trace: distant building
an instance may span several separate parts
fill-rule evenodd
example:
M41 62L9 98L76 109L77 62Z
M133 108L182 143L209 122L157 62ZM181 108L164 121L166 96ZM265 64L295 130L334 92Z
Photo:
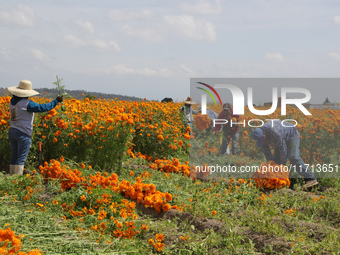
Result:
M327 103L329 104L325 104L327 108L334 110L339 110L340 108L340 104L338 103Z
M304 107L308 109L325 109L325 105L321 104L314 104L306 103L308 104L303 104Z
M327 107L328 109L335 110L340 110L340 105L339 103L335 103L319 104L312 104L308 103L306 104L302 104L306 107L304 108L311 109L325 109Z
M329 109L336 110L340 110L340 103L333 103L319 104L315 104L307 103L302 105L308 109L325 109L326 107ZM264 105L267 108L271 108L272 104L272 102L265 102ZM278 97L277 108L281 108L281 97ZM296 107L295 105L291 105L291 106ZM286 98L289 99L293 99L291 98Z

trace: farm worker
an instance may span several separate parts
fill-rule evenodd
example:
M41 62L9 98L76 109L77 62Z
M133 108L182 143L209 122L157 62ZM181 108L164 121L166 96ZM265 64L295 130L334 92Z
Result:
M226 154L227 149L230 139L232 139L232 154L235 155L237 154L239 137L239 132L240 128L239 125L232 125L231 127L231 120L234 119L233 122L237 122L239 115L234 115L233 112L231 104L227 103L225 103L222 110L218 116L217 119L221 119L226 120L229 122L226 124L215 124L214 130L214 134L218 133L222 128L223 133L222 142L220 150L220 154L224 155L225 154Z
M218 118L218 114L212 110L208 109L206 109L206 113L210 119L211 121L212 124L213 122L213 120ZM202 111L200 107L199 108L198 113L201 113Z
M213 119L214 120L218 118L218 114L212 110L208 109L206 111L209 118L210 118L211 122L210 126L209 127L210 130L212 130L213 123ZM198 111L201 112L201 110Z
M213 120L218 118L218 114L212 110L208 109L206 110L207 114L211 120L212 122Z
M193 114L195 115L199 112L195 110L192 107L193 104L197 104L193 101L192 96L191 98L190 96L186 98L188 99L184 101L184 105L180 108L180 112L184 112L184 115L185 113L187 123L190 128L191 131L192 129L192 123L194 119L193 118Z
M262 127L253 129L251 135L252 139L256 141L257 146L262 149L267 161L273 161L278 164L286 165L286 163L288 158L293 167L295 166L296 171L304 178L305 182L302 188L305 189L318 185L318 183L313 174L307 167L304 163L300 155L299 149L300 139L300 135L296 127L291 123L285 123L285 126L283 126L280 120L272 120L272 121L265 123ZM270 149L270 146L274 147L274 158Z
M27 80L21 80L18 87L7 87L12 96L9 106L10 116L10 127L8 133L11 146L10 173L11 175L16 174L22 175L23 173L24 165L30 148L33 129L34 112L44 112L52 110L58 103L63 101L63 97L58 97L49 103L45 104L38 104L28 99L31 96L37 95L40 93L32 89L32 83Z

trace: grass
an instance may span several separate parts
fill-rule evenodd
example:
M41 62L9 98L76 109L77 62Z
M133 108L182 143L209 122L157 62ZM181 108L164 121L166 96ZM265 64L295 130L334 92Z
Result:
M173 197L172 205L184 206L184 211L177 215L161 214L149 214L137 209L138 214L137 225L145 224L149 226L148 231L131 239L112 238L111 234L102 235L94 231L82 232L74 230L88 224L85 219L82 223L76 217L66 221L62 218L63 212L52 206L52 200L74 200L81 192L78 187L64 192L59 192L61 186L56 183L45 184L39 180L39 173L36 178L38 183L34 186L37 190L28 202L22 199L26 193L15 189L13 182L20 180L22 188L33 184L24 176L20 177L4 175L0 177L1 202L0 213L0 228L4 229L10 227L18 235L26 235L22 239L22 251L38 249L47 254L155 254L159 253L146 242L158 233L163 233L165 247L162 252L166 254L338 254L340 245L339 225L340 221L340 206L338 202L340 198L340 181L336 179L321 179L319 188L308 192L302 191L300 180L293 181L292 187L279 190L258 190L251 181L240 185L222 177L211 181L193 180L180 174L171 173L167 175L163 172L145 168L147 162L140 159L132 159L120 172L119 179L134 182L135 178L147 170L151 176L142 182L155 184L158 190L171 193ZM129 175L133 165L134 177ZM39 202L44 206L37 206Z
M79 250L83 254L104 254L102 246L101 249L95 239L89 239L85 240L79 236L79 233L67 227L64 222L53 215L37 209L30 204L23 204L20 202L4 202L3 200L0 210L0 222L7 222L1 227L11 227L12 230L15 230L16 234L25 235L22 239L22 251L27 252L37 248L47 254L79 254Z

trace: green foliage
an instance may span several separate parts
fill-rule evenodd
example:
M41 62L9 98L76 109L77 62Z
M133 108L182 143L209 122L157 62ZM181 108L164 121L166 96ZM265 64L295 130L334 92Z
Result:
M147 242L149 238L154 238L156 233L162 233L165 237L163 254L337 254L340 244L339 224L340 212L339 200L340 182L338 178L319 179L320 187L309 192L301 191L302 180L293 179L291 189L273 190L258 190L251 179L238 180L243 175L235 176L232 181L227 175L213 173L205 180L194 180L176 173L170 174L149 169L147 161L140 158L134 158L126 154L128 148L134 143L133 150L150 156L171 158L176 156L183 164L188 158L188 139L183 140L183 146L178 145L180 138L176 134L186 134L185 120L172 103L159 105L154 105L155 112L146 104L142 103L137 107L130 103L125 109L117 107L122 113L134 115L137 125L115 120L113 111L108 113L106 118L101 118L104 114L97 115L99 102L88 97L77 103L84 104L79 108L65 104L65 111L41 114L36 120L31 151L26 165L31 169L39 169L35 166L37 145L42 140L45 160L58 158L62 155L67 158L66 163L72 168L78 168L81 163L91 164L96 170L86 168L81 170L83 176L94 176L98 172L113 171L119 174L119 181L126 180L131 189L137 178L147 171L149 177L143 177L143 183L154 184L160 192L171 192L173 199L171 203L177 205L184 210L179 217L149 217L146 212L138 211L138 218L135 222L138 227L146 223L150 229L131 239L112 238L112 234L117 228L112 219L126 222L132 218L122 218L118 211L111 210L110 204L96 202L102 198L110 197L111 201L121 206L125 198L110 187L102 189L99 185L88 190L88 186L79 184L68 190L61 191L60 180L43 179L39 172L33 177L28 175L18 176L0 175L0 229L9 226L18 233L27 235L23 240L24 250L41 249L47 254L124 254L128 253L151 254L158 253ZM190 141L194 159L203 164L209 160L220 165L232 165L238 167L246 165L259 165L264 156L256 149L247 132L241 132L239 149L242 155L234 156L218 156L221 134L213 135L211 128L200 133L194 128L195 139ZM319 129L314 135L302 130L303 139L301 143L302 153L310 152L310 160L329 162L337 162L339 154L338 134ZM0 159L7 164L10 153L6 124L1 124L0 135ZM100 210L105 210L107 214L104 220L107 225L106 231L78 232L77 228L96 229ZM95 213L85 215L82 220L71 214L85 211L92 208ZM58 76L55 84L61 96L66 90ZM314 153L316 149L320 158L316 158ZM132 169L135 176L129 176ZM170 119L175 119L176 123L171 123ZM73 210L64 210L65 206ZM179 146L175 151L172 146Z
M181 113L179 112L174 103L170 103L164 104L154 103L153 109L150 109L151 104L145 104L141 103L138 107L129 110L135 114L139 114L141 124L136 125L133 140L133 150L136 152L140 152L149 156L161 158L166 157L166 158L183 156L188 154L188 147L189 140L182 137L186 132L186 125Z
M58 90L58 96L61 96L66 98L70 98L69 94L65 91L65 85L62 85L62 82L63 78L59 79L57 75L56 78L56 82L53 82L53 83L56 87L57 92Z
M75 204L74 211L81 211L85 207L89 208L104 194L110 195L111 200L119 204L123 197L109 189L94 188L90 194L81 186L60 193L57 183L45 184L38 174L34 181L26 176L0 176L0 197L2 204L0 208L0 228L5 228L5 223L18 233L27 236L22 239L24 249L29 250L37 248L48 253L71 254L98 254L127 253L154 254L158 253L147 243L149 238L154 238L156 232L164 234L165 246L163 254L257 254L261 253L276 254L326 254L337 253L340 243L338 222L340 211L338 203L339 198L340 183L338 179L320 179L321 188L312 192L303 192L298 185L295 190L287 189L275 191L259 190L250 182L240 184L223 179L215 182L192 180L179 174L172 173L168 176L159 171L147 170L151 177L142 181L146 183L154 183L159 191L172 193L174 204L185 205L184 215L191 215L195 218L151 218L139 212L138 226L145 224L149 226L149 230L135 238L130 240L108 238L108 231L103 234L95 232L91 234L77 231L74 229L95 226L98 214L85 216L83 222L76 219L61 209L62 202L69 206ZM134 171L135 177L129 176L130 166L124 166L120 178L133 183L136 177L146 170L143 166L148 163L140 159L130 159L132 165L140 165ZM28 186L37 192L32 195L30 201L23 200ZM83 175L95 174L95 170L83 169ZM51 196L47 202L38 200L47 195ZM119 214L111 213L107 217L119 218ZM107 224L109 231L116 229L114 225ZM70 167L76 167L76 162L69 162ZM291 209L295 209L294 214L286 213ZM83 201L79 198L83 195L87 198ZM208 224L204 229L200 224ZM63 215L70 219L62 220ZM13 201L14 196L20 203ZM114 245L106 244L110 240ZM35 206L41 202L43 206ZM212 211L216 211L216 215L212 215ZM214 232L213 227L219 226ZM180 239L187 236L187 240ZM57 200L59 204L52 202ZM98 210L104 210L104 206Z
M90 94L86 95L85 99L86 98L88 98L90 100L95 100L96 98L96 96Z

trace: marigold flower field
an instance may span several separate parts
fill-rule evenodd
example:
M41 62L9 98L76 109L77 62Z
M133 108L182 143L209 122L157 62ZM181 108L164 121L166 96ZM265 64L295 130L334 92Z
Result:
M261 250L248 241L252 238L241 239L242 233L218 234L217 227L219 222L233 233L233 225L238 224L247 227L252 227L263 234L270 235L271 230L259 228L254 217L257 213L299 220L316 217L325 219L323 211L329 201L323 193L321 200L318 194L302 203L298 198L285 198L281 204L275 206L275 196L282 188L302 184L298 180L290 181L288 172L265 176L260 171L251 178L219 178L209 179L209 171L200 176L194 172L195 166L190 165L189 154L194 143L199 149L195 152L202 161L214 154L217 159L220 142L210 131L211 121L207 116L196 115L193 130L186 126L185 118L179 111L182 103L132 102L111 100L67 99L64 104L47 113L36 114L31 148L26 165L29 173L22 176L0 175L0 200L9 206L23 205L26 209L17 213L31 213L32 217L44 213L57 220L58 225L75 232L78 236L91 243L91 247L81 244L84 249L94 249L93 254L130 251L148 254L156 253L177 254L181 250L185 254L207 254L215 249L226 249L222 254L235 254L239 252L252 252ZM340 116L336 110L311 110L313 116L304 116L296 108L290 108L285 118L297 120L301 139L300 149L302 157L307 164L337 164L340 152ZM0 254L50 254L50 248L33 241L38 234L28 228L5 222L1 215L7 215L6 209L0 209ZM240 155L223 158L237 167L248 164L269 165L275 162L266 162L250 137L252 127L241 127L239 145ZM10 145L8 139L9 116L8 105L11 97L0 97L0 166L8 165L10 154ZM313 236L297 241L296 237L285 237L284 250L294 251L312 242ZM179 222L172 224L171 212L176 212L198 218L189 224ZM201 230L197 221L202 218L212 220L216 226L211 228L214 233ZM39 167L37 154L39 141L42 143L44 164ZM319 181L335 188L339 187L336 179ZM333 206L326 214L340 217L340 210ZM242 212L243 221L233 219L236 207ZM259 118L247 112L238 122ZM148 217L143 210L154 212L156 219ZM38 103L49 102L47 98L33 98ZM275 113L263 119L277 119L280 113ZM219 114L220 108L210 105L211 109ZM327 234L330 241L338 234ZM66 255L66 246L59 250ZM236 252L227 252L232 245ZM25 217L19 217L25 226ZM324 249L326 241L318 246ZM298 212L304 210L305 216ZM327 248L333 249L333 244Z

